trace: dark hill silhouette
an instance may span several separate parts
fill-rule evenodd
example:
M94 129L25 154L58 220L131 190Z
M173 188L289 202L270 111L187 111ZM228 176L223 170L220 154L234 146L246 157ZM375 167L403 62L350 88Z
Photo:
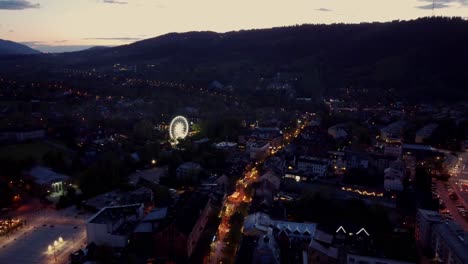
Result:
M0 39L0 56L17 55L37 54L42 53L29 47L23 44L17 43L12 41Z
M54 67L67 67L109 69L116 63L141 65L140 69L149 64L154 65L154 71L151 76L158 78L207 81L217 79L227 82L240 83L242 87L254 85L257 78L264 76L270 76L279 71L295 72L302 78L298 88L301 93L312 95L321 95L325 93L336 93L338 88L347 87L363 87L371 89L394 89L402 95L412 98L436 97L440 99L467 99L468 69L468 21L458 18L435 17L406 21L396 21L385 23L339 24L327 25L306 25L254 30L248 30L224 33L204 32L173 33L117 47L54 55L42 55L17 59L17 63L22 61L32 67L36 64L31 61Z

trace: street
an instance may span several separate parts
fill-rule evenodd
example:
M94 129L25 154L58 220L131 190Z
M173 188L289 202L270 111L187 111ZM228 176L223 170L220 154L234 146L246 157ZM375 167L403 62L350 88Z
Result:
M256 166L261 165L264 160L257 160L254 167L251 169L246 171L243 176L236 183L236 189L232 194L225 199L223 209L220 214L221 222L218 228L215 239L211 242L211 252L209 258L209 263L222 263L222 259L234 260L236 253L231 256L226 256L222 250L226 247L224 239L230 231L229 226L229 220L232 215L237 212L241 204L246 203L249 207L252 200L249 193L246 193L245 190L249 189L252 183L256 181L259 175L259 172ZM271 150L270 156L273 156L290 143L294 139L298 137L306 125L302 124L295 129L291 136L285 136L286 140L282 146L277 149ZM229 246L235 246L236 250L238 249L239 245L231 245Z

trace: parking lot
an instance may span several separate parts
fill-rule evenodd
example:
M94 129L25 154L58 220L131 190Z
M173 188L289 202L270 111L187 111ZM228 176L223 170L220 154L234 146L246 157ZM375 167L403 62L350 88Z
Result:
M28 222L25 227L18 230L7 237L0 238L0 263L23 263L34 264L57 263L68 263L69 254L80 248L84 248L85 244L86 233L84 221L85 217L81 217L65 212L48 211L28 216Z

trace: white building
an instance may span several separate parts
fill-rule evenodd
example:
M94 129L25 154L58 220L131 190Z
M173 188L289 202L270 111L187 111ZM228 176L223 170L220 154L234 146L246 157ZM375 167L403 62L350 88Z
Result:
M403 182L405 175L405 166L403 161L399 160L390 163L390 167L384 170L384 188L389 191L403 191L404 187L403 186Z
M137 225L143 216L143 211L144 207L143 204L135 204L131 205L118 206L110 207L106 207L102 209L90 218L88 220L86 226L87 244L93 242L98 245L104 245L121 248L125 247L128 243L129 236L135 229Z
M66 182L69 180L69 176L61 174L55 172L49 168L41 166L36 166L31 169L29 173L33 180L36 185L41 192L47 192L49 196L56 196L63 195L66 189Z
M331 162L327 159L316 158L316 157L301 156L297 160L297 171L302 172L312 176L320 177L324 177L327 176L329 167Z
M315 234L317 225L314 223L302 223L286 221L279 221L273 220L265 213L258 212L247 216L244 221L244 234L250 236L259 236L267 233L270 228L276 233L285 232L289 237L301 240L308 240L312 239Z

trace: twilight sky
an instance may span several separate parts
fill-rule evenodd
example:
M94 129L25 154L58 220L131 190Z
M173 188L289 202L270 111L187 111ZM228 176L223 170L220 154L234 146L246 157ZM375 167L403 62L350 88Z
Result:
M262 28L308 23L334 23L338 22L353 23L379 21L403 20L432 15L432 0L0 0L0 38L20 42L45 52L56 52L76 50L98 45L112 46L126 44L145 38L149 38L171 32L179 32L207 30L221 32L243 29ZM468 0L435 0L435 14L439 16L455 16L468 17Z

